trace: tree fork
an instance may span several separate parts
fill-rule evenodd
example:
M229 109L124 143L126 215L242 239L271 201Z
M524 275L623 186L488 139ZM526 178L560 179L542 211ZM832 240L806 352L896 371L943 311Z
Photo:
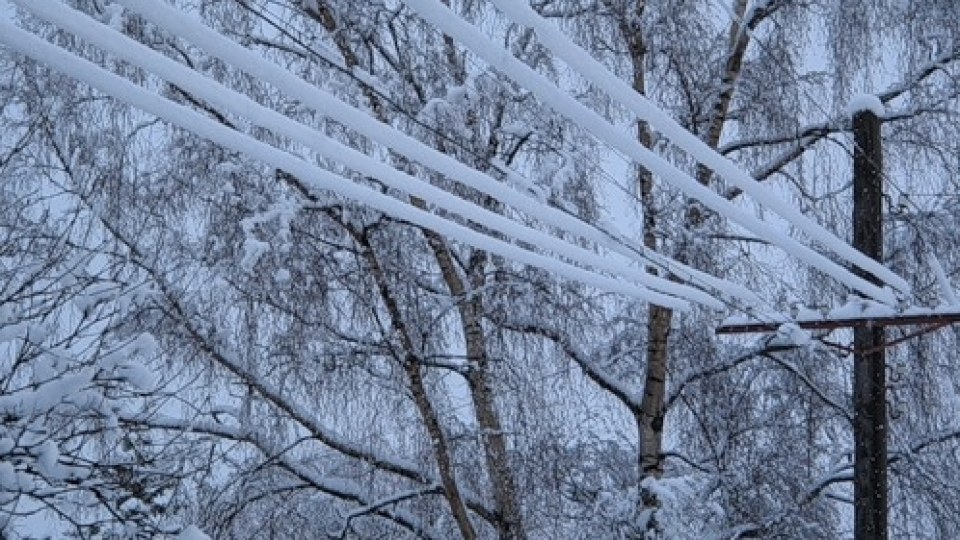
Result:
M346 229L363 250L363 254L369 266L382 300L390 317L391 326L400 339L404 352L402 360L402 366L408 378L413 401L423 421L430 440L445 496L449 505L455 521L464 540L475 540L477 535L470 518L456 478L456 473L450 449L438 415L429 398L426 388L421 365L421 359L417 357L413 340L403 320L399 305L390 290L384 270L367 235L347 226Z
M854 407L854 535L857 540L887 540L887 421L886 416L884 327L878 325L854 327L853 403ZM883 245L882 222L882 167L881 122L878 116L868 109L854 112L853 127L855 144L854 163L853 245L867 255L877 260L882 260ZM866 272L857 270L860 276L880 284L878 279Z

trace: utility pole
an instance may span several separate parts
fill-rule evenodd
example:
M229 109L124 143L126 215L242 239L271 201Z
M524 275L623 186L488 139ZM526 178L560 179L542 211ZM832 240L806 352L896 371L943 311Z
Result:
M879 314L867 311L857 316L844 315L804 318L792 321L785 318L772 320L747 320L725 323L716 329L717 334L777 333L784 323L789 323L805 330L831 331L843 328L853 328L853 367L854 445L854 539L859 540L887 540L887 434L885 349L925 334L960 322L960 308L949 311L932 310L910 313L889 313ZM879 262L883 254L882 205L883 197L881 131L881 120L873 110L883 107L876 98L852 110L852 123L855 140L853 198L853 246ZM920 327L904 336L886 343L884 330L886 326ZM882 282L870 273L855 268L856 274L878 285ZM947 296L954 299L956 294L948 290Z
M887 440L885 340L883 325L854 326L853 404L854 408L854 536L856 540L887 540ZM876 260L882 260L883 244L882 217L882 196L883 192L882 169L881 124L879 117L871 110L853 111L854 153L853 213L853 246ZM869 273L857 270L859 275L878 284L882 283Z

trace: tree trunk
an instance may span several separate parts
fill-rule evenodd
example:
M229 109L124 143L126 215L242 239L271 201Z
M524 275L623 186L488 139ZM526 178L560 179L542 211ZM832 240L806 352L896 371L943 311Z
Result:
M665 411L664 407L670 346L669 337L673 319L673 310L652 305L648 309L646 359L643 396L637 421L639 433L639 469L641 482L647 479L661 479L663 472L662 448ZM734 92L734 86L741 73L743 59L749 40L749 34L743 24L748 0L737 0L734 10L737 16L731 23L729 51L725 62L720 91L711 109L711 114L707 128L707 142L713 149L718 147ZM633 12L624 18L623 34L627 37L633 70L633 88L642 95L646 89L645 73L646 47L641 24L646 2L637 2ZM657 211L654 194L654 178L647 169L638 169L637 174L637 188L641 201L643 216L643 242L646 248L656 250ZM655 512L661 503L652 490L641 487L641 497L647 519L645 534L648 538L662 536ZM649 149L652 145L652 133L646 122L637 122L637 139ZM688 211L686 226L693 229L702 223L702 212L693 204ZM689 246L681 246L674 257L684 262L690 260ZM697 176L700 183L709 184L711 171L700 166Z
M453 297L459 299L458 306L465 342L469 368L468 377L475 414L480 429L488 472L500 520L497 526L499 537L506 540L522 540L526 538L518 497L515 477L507 453L506 442L489 375L489 358L487 353L485 336L482 326L483 303L479 295L468 296L470 292L482 286L486 254L478 250L473 253L470 263L471 290L467 289L442 238L434 232L423 230L433 250L445 281Z
M469 301L462 304L460 310L466 337L466 347L471 367L468 378L470 385L477 418L481 431L488 470L492 480L495 501L501 516L500 537L506 540L522 540L526 538L518 497L514 472L509 460L506 441L495 399L495 395L490 378L490 366L485 337L481 322L483 307L482 296L474 295ZM485 253L477 251L471 263L472 290L477 290L483 283Z
M476 535L458 485L447 441L438 416L429 398L423 379L423 371L412 340L404 322L399 307L390 290L386 277L372 246L363 234L351 230L361 247L376 282L382 300L390 316L392 328L400 340L403 349L402 362L403 368L408 378L414 403L423 421L433 449L444 492L462 536L465 540L474 540Z
M658 537L662 534L655 514L660 504L654 490L643 488L645 479L660 479L663 473L662 450L665 388L669 350L669 336L673 315L672 310L651 304L648 309L646 359L643 395L640 408L636 416L639 443L638 466L641 483L641 514L647 517L643 525L645 538ZM633 68L633 88L641 94L645 93L645 72L646 48L641 23L645 3L639 2L632 14L624 19L635 23L624 27L623 32L627 37ZM654 179L649 170L638 168L637 173L637 190L640 196L643 216L643 242L646 248L656 250L658 246L656 241L657 213L654 194ZM652 147L652 134L646 122L637 122L637 139L646 147Z
M403 365L409 379L415 403L425 423L433 444L443 484L444 491L464 539L474 539L476 535L468 516L460 494L445 438L438 418L424 387L422 369L415 356L408 356ZM336 20L333 11L323 2L317 2L317 11L309 11L310 15L330 33L347 66L351 68L359 66L359 59ZM443 239L433 231L422 230L435 255L444 278L454 296L458 295L453 285L458 284L461 291L463 287ZM376 117L382 122L389 124L385 107L373 89L361 84L364 95ZM496 426L496 432L500 432L499 419L494 410L492 414L478 414L478 421L484 430L484 421ZM508 512L500 505L501 499L497 494L498 478L491 469L491 475L501 520L507 520ZM449 62L457 63L452 41L445 37ZM411 196L411 204L421 209L426 209L425 201ZM405 335L405 347L413 355L412 341ZM399 311L395 305L390 314L398 321ZM388 289L381 289L385 300L390 298ZM498 462L504 463L505 457L498 454ZM467 347L470 351L469 335L466 331L468 342ZM383 281L382 270L378 280ZM375 257L370 266L376 264Z

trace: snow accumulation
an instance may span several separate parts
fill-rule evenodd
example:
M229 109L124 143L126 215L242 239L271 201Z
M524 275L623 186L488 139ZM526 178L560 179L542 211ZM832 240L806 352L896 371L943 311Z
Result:
M776 312L763 312L761 313L740 313L729 316L721 322L721 326L729 326L762 323L773 323L782 324L791 322L789 318L783 314Z
M402 0L425 20L451 35L500 71L531 91L558 112L592 132L602 140L720 214L784 249L788 253L852 288L884 302L895 303L895 296L890 292L865 281L844 268L787 235L773 229L717 194L642 145L569 95L486 37L475 27L435 0ZM905 280L853 248L782 200L727 159L714 151L592 58L588 53L571 42L556 28L537 15L526 3L509 0L493 0L497 7L517 22L535 29L542 43L583 75L623 103L686 151L808 234L813 238L848 260L882 278L905 294L911 289Z
M797 325L793 323L784 323L778 328L776 333L768 344L775 345L797 347L804 347L809 345L813 342L811 333L801 328Z
M142 364L136 363L129 363L124 365L118 366L117 371L118 375L138 389L144 392L152 391L156 388L157 378L155 373Z
M206 534L200 529L194 525L189 525L181 531L175 540L211 540L211 537Z
M314 188L332 191L385 213L438 232L456 240L601 289L625 294L676 309L685 309L689 300L719 309L723 305L709 292L654 276L631 264L637 255L719 295L736 297L756 306L757 296L740 286L703 273L588 224L562 210L551 207L517 187L531 184L509 171L504 183L377 121L367 113L350 106L160 1L115 0L119 3L225 61L269 83L313 109L419 163L486 194L541 221L627 257L623 259L593 252L478 206L387 165L247 98L58 2L11 1L122 58L186 89L225 110L305 145L322 156L342 162L350 168L440 208L556 255L562 259L521 248L418 208L320 168L296 156L229 129L129 82L5 22L0 40L19 51L123 101L210 140L301 177ZM434 0L404 0L408 5L563 114L726 217L854 289L885 303L894 304L894 291L866 282L817 252L745 212L643 146L485 37L479 30ZM493 0L507 16L534 29L546 46L697 158L739 186L747 174L708 147L624 83L520 1ZM884 279L902 292L909 289L901 278L848 246L754 182L740 186L827 247ZM252 235L245 222L244 269L252 269L271 246ZM456 91L446 101L464 99ZM621 281L599 271L628 278Z
M106 25L117 30L122 30L123 24L123 10L121 6L114 4L107 4L104 9L104 18L103 20Z
M270 244L264 242L252 237L247 237L243 242L242 247L243 255L239 265L244 272L251 273L262 257L270 251Z
M862 298L851 296L845 304L832 310L827 314L827 318L832 319L847 319L866 318L885 317L897 315L898 311L893 307Z
M906 309L903 312L904 315L928 315L932 313L931 309L919 306L911 306Z
M721 323L720 327L759 324L780 324L779 333L793 334L793 329L788 326L806 323L814 323L828 321L851 321L869 319L879 319L903 316L927 316L960 314L960 303L946 303L934 308L915 306L897 308L875 301L851 295L844 304L826 312L803 306L796 306L792 316L774 312L735 314L724 319Z
M20 417L34 416L47 413L65 401L69 401L78 405L87 405L88 398L93 396L86 395L83 391L93 379L95 372L92 368L86 368L76 373L68 374L56 379L50 380L33 388L27 388L11 394L0 396L0 414L7 414Z
M949 279L944 268L936 256L932 251L928 251L926 259L928 264L934 272L940 291L941 296L948 305L955 306L960 305L960 300Z
M289 282L291 278L291 273L288 269L284 268L280 268L275 271L273 275L274 281L279 284L284 284Z
M58 461L60 457L59 450L56 445L52 440L46 440L38 448L34 449L37 459L36 463L38 470L45 479L52 481L57 481L69 478L68 469L60 465Z
M467 166L448 155L438 151L403 133L381 123L364 112L349 106L331 95L299 78L285 69L270 62L233 42L209 28L164 4L139 0L118 0L118 2L221 59L269 83L313 109L408 158L526 213L547 224L596 243L600 246L632 259L645 250L625 246L621 240L584 222L578 218L561 210L544 205L542 201L518 191L515 186L531 184L508 170L506 183ZM756 298L740 286L711 277L707 280L704 274L671 259L646 253L647 260L655 258L654 264L668 267L675 275L751 303ZM647 283L652 288L681 296L675 288L661 289ZM412 188L406 185L405 190L409 193Z
M885 113L885 108L879 97L869 94L858 94L852 98L847 107L847 114L852 117L857 113L863 111L869 111L879 117L883 117Z
M288 171L307 181L312 188L335 192L392 216L441 233L456 240L527 265L540 268L599 289L622 294L667 307L682 310L690 307L684 299L604 275L504 242L443 218L318 167L300 158L217 123L193 110L169 101L5 21L0 21L0 40L12 49L41 62L120 100L227 148L247 155L279 169Z
M797 312L794 319L798 322L804 322L822 320L823 318L823 314L820 310L813 309L804 305L799 305L797 308Z

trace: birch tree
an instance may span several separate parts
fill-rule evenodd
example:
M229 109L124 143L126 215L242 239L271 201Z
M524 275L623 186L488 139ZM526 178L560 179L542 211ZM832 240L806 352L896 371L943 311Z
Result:
M3 201L3 336L11 353L0 403L23 403L22 394L90 372L48 407L12 420L8 432L43 424L39 440L0 434L3 472L39 478L38 490L6 489L7 533L31 526L27 514L54 515L76 536L176 534L193 523L215 538L565 538L840 537L850 512L849 362L843 333L823 336L798 351L770 338L727 342L711 335L718 315L704 309L681 314L578 286L312 187L309 182L141 114L4 51L6 65L0 165ZM890 265L915 281L919 302L937 303L935 280L918 260L929 251L955 269L954 198L925 196L953 191L957 52L949 17L930 25L939 3L721 1L708 3L556 0L534 7L703 140L842 235L848 230L846 101L855 90L876 93L885 104L890 183L911 202L891 214ZM824 308L845 303L847 292L693 203L646 170L623 170L620 157L398 2L240 0L173 3L212 28L374 118L483 173L521 186L546 204L607 228L611 209L635 208L630 232L646 247L755 288L770 306ZM950 331L909 342L892 363L893 532L904 537L949 536L957 531L956 497L942 494L956 470L955 369L947 359L957 335ZM249 72L109 2L85 0L69 4L200 73L379 161L524 224L537 220L333 120ZM588 85L543 47L532 30L511 23L485 1L444 2L527 63L716 191L760 214L761 209ZM22 13L20 24L214 120L422 209L435 210L434 201L415 197L251 122ZM72 406L80 389L97 397L94 411ZM72 347L69 363L57 364L50 352ZM47 473L51 459L81 476ZM454 218L482 232L489 224Z

